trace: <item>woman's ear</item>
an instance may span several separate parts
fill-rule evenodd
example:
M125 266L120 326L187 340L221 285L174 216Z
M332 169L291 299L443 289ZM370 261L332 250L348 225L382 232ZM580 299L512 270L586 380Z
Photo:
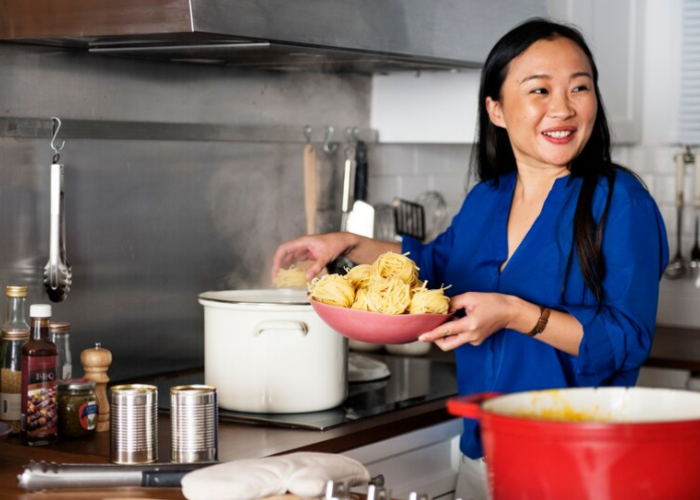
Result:
M489 115L490 121L495 125L503 128L507 128L502 114L502 109L499 101L495 100L490 97L486 97L486 109Z

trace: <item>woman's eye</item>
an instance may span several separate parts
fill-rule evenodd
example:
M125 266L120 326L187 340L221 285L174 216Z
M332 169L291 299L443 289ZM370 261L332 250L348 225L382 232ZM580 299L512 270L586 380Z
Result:
M589 89L590 88L586 85L582 85L575 87L573 90L573 92L579 92L588 91Z
M536 94L546 94L549 92L544 88L536 88L531 91L531 93Z

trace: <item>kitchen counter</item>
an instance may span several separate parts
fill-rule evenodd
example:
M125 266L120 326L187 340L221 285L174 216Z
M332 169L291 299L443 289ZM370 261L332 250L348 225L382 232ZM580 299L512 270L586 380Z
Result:
M700 372L700 330L695 329L661 325L657 326L650 356L644 366L694 371Z
M289 429L228 423L219 423L219 460L224 461L262 457L297 451L313 451L331 453L338 453L445 422L451 419L445 409L445 398L394 411L324 431ZM43 460L61 463L109 463L109 433L98 433L90 440L72 442L63 441L49 447L30 448L22 445L18 437L12 436L0 445L0 500L20 499L27 500L67 500L129 498L184 499L179 489L149 488L118 488L95 490L56 490L49 492L27 493L17 488L17 476L30 460ZM169 459L170 422L166 415L160 415L159 420L159 455L162 462Z

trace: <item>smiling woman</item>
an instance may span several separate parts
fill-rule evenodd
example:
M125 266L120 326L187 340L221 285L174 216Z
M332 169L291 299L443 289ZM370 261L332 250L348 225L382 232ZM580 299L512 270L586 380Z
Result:
M457 312L453 320L421 335L420 340L434 343L444 350L455 349L460 395L588 386L633 386L651 347L656 316L659 280L668 260L666 233L657 205L634 173L611 162L609 129L598 86L598 72L591 53L582 35L571 27L542 19L532 19L514 28L497 42L484 64L480 86L478 140L473 150L472 165L480 182L471 191L449 228L428 245L407 237L399 246L344 233L303 237L279 246L273 268L291 264L296 255L316 261L309 271L317 271L341 254L360 264L373 261L382 251L409 252L420 271L419 279L435 283L450 283L450 309ZM466 419L460 445L463 457L455 498L486 499L483 451L478 424ZM537 450L533 450L532 462L537 462Z

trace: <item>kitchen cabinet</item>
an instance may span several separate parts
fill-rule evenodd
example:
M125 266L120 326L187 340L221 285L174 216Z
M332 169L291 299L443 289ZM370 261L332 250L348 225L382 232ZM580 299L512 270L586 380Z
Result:
M573 0L547 0L547 9L551 18L574 24L581 29L587 40L595 57L599 72L599 84L605 105L607 116L612 128L613 142L619 144L632 144L641 141L643 78L643 58L642 49L644 18L644 0L590 0L585 2Z
M426 494L432 499L453 500L460 459L459 439L462 429L462 419L454 419L443 423L348 451L342 454L360 461L367 468L373 477L379 474L384 476L386 486L391 489L391 498L409 498L410 493Z

